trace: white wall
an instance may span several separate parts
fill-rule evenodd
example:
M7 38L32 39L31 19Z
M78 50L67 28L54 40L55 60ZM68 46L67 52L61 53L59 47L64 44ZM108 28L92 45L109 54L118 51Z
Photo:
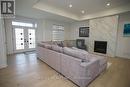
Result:
M0 69L3 68L7 67L7 62L6 53L6 49L5 38L5 34L4 23L2 19L0 17Z
M72 40L81 39L85 39L85 43L88 44L89 40L89 37L79 37L79 28L82 27L89 27L89 21L87 20L88 21L84 21L71 23L71 31L70 35L71 35L70 39Z
M116 56L125 58L129 58L130 60L130 37L124 37L123 35L124 25L125 23L129 23L130 25L130 12L126 12L128 13L120 14L119 16L119 20L118 33L117 46L117 50L116 48L117 52L116 50Z
M43 21L42 19L37 21L37 26L36 37L36 41L39 42L46 40L45 39L45 30L44 32L45 28L45 21Z
M5 19L5 23L6 35L6 44L7 50L7 54L12 54L13 52L13 34L12 21L11 19Z

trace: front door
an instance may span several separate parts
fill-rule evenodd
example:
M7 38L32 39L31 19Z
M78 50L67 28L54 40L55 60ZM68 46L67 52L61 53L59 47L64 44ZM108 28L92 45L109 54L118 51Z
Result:
M22 52L31 51L35 50L35 29L31 29L23 27L14 27L14 35L13 33L14 37L14 51L15 53Z

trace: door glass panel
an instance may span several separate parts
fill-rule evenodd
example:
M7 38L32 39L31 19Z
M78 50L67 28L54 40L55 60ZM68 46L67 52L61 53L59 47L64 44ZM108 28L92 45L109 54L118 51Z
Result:
M24 49L24 30L19 28L15 28L15 32L16 44L16 50L19 50Z
M28 36L29 44L29 48L35 48L35 29L28 29Z

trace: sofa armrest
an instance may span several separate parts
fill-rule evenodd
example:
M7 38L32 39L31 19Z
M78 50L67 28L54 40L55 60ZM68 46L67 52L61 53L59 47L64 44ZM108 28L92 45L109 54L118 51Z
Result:
M81 70L82 68L87 75L88 73L87 77L88 75L94 77L92 76L96 76L99 71L99 66L100 68L99 61L100 60L95 60L97 59L93 60L92 60L88 62L83 62L79 65L82 67Z
M87 68L95 63L97 64L97 62L99 62L96 58L95 60L91 60L88 62L81 62L80 66L84 68Z
M98 75L99 69L99 60L92 60L88 62L82 62L80 65L81 69L80 67L80 76L79 74L80 78L80 85L82 85L82 87L86 87L86 84L88 84Z

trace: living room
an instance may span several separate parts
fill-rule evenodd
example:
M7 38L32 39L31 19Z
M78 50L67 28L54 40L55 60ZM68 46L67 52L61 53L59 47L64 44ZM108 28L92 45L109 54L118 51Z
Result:
M65 1L56 0L50 1L52 0L10 0L14 3L12 8L10 9L11 11L14 6L13 15L7 13L5 17L5 10L1 10L1 16L0 23L1 27L0 36L0 46L1 50L0 57L0 84L3 87L8 87L12 86L17 87L39 87L43 86L50 87L55 87L59 86L64 87L78 87L76 86L85 87L116 87L114 86L123 87L130 87L129 79L130 81L130 72L129 68L130 64L130 26L130 0L114 0L116 1L108 0L80 0L82 1L74 0L63 0ZM1 7L6 5L2 3L11 3L9 2L3 2L6 0L1 0ZM89 74L83 70L88 70ZM85 54L85 59L83 58ZM86 55L88 58L87 60ZM48 58L48 60L45 59Z

